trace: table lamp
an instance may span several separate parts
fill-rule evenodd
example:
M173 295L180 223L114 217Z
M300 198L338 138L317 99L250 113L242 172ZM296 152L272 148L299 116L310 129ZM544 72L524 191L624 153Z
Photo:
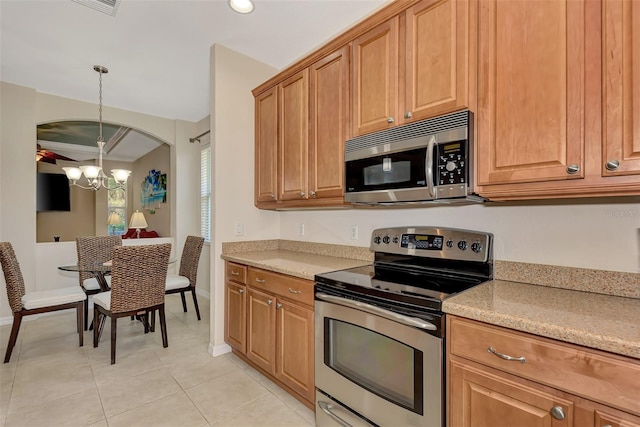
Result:
M110 227L111 225L111 231L110 235L113 235L114 230L115 226L120 224L121 223L121 219L119 215L115 212L111 212L108 217L108 221L107 222Z
M146 228L148 225L144 216L143 213L136 210L132 215L129 226L131 228L136 228L136 232L138 240L140 238L140 234L141 228Z

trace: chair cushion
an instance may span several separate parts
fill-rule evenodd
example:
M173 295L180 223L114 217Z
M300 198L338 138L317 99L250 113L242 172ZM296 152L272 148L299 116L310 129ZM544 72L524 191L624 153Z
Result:
M84 289L89 290L100 290L100 287L95 277L94 277L83 280L83 285ZM105 276L105 279L109 286L110 286L111 282L111 276Z
M177 289L186 288L190 286L190 282L188 278L183 276L175 275L168 275L166 279L165 290L172 290Z
M57 289L42 291L29 292L21 297L22 304L25 309L33 309L58 305L86 300L86 294L77 286L76 286Z
M106 310L110 310L110 303L111 293L109 290L108 292L104 292L97 294L93 296L93 300L94 304L96 304L106 309Z

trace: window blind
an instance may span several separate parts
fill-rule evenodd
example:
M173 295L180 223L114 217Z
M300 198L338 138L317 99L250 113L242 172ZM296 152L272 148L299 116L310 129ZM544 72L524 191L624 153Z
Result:
M210 145L201 149L201 168L200 173L201 195L201 203L200 207L201 217L201 236L204 237L206 242L210 242L211 206L211 150Z

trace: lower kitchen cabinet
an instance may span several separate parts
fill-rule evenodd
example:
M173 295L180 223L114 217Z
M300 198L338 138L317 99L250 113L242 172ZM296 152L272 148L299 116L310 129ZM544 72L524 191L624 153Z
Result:
M234 353L267 376L311 409L315 408L314 401L314 333L313 282L252 267L241 266L247 271L245 279L241 285L228 279L226 284L225 319L225 340L233 349ZM227 271L231 271L231 267L241 265L227 262ZM241 343L244 336L244 345Z
M638 427L640 423L640 360L611 354L449 315L447 321L450 340L447 345L447 363L448 393L447 400L448 426L453 427L507 426L598 427Z

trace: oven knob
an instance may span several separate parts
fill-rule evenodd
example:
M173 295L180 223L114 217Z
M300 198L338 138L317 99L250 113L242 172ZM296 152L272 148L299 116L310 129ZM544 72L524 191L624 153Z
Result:
M456 163L452 161L448 161L445 166L447 171L451 172L455 170L457 166L456 167Z
M483 248L481 244L482 243L477 242L473 242L471 246L471 250L476 253L477 253L481 252Z
M383 237L383 243L388 244L390 243L390 237L387 235Z
M400 239L396 236L394 236L392 241L393 241L394 244L398 244L399 240Z
M454 244L453 240L449 240L446 242L446 246L449 248L451 248L455 245Z
M374 239L373 238L375 244L379 244L381 243L381 239L380 236L375 236Z
M457 246L458 246L459 249L464 251L465 250L467 249L467 242L464 240L460 240L462 241L459 241Z

